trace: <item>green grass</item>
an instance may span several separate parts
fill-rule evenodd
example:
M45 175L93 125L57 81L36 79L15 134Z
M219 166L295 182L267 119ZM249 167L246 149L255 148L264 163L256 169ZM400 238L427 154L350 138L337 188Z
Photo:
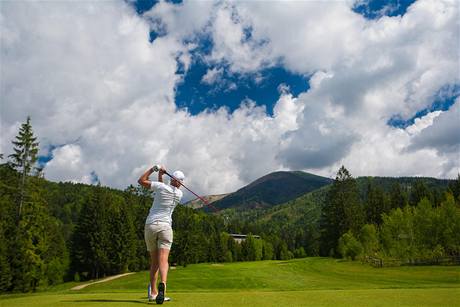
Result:
M178 306L342 306L457 306L460 299L460 266L433 266L382 268L375 268L356 262L347 262L324 258L307 258L288 261L269 261L222 264L205 264L191 265L186 268L179 267L170 271L168 286L168 295L174 300L164 304ZM77 283L66 284L35 294L20 294L0 296L0 306L120 306L146 304L146 285L148 281L148 272L141 272L105 283L96 284L79 291L68 290Z

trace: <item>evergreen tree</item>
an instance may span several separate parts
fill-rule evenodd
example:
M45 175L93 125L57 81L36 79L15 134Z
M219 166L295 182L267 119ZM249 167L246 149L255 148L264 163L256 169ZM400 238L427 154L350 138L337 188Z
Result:
M46 226L50 219L46 209L46 204L36 191L31 191L28 196L27 206L25 206L20 221L13 239L12 250L13 286L15 290L19 290L24 292L35 291L40 284L47 284L47 279L45 274L46 268L46 263L45 254L49 251L50 245L49 239L50 233L48 233Z
M17 183L18 179L14 170L8 165L0 165L0 245L0 292L10 291L12 287L12 281L13 277L12 272L11 261L13 254L11 248L14 241L14 236L17 227L16 220L16 205L14 199L17 192Z
M392 185L390 193L390 209L402 208L408 204L408 200L407 193L405 193L400 184L400 183L396 182Z
M42 254L45 264L45 276L47 284L51 285L55 285L63 282L69 268L69 261L70 263L69 253L65 241L63 231L62 232L63 226L61 222L52 216L48 216L48 220L44 226L46 235L46 242L48 246L47 250Z
M321 231L321 251L322 255L338 256L337 246L339 238L348 231L355 235L359 234L360 229L364 223L364 212L359 200L358 188L355 180L343 165L338 172L335 180L327 196L325 207L323 209L320 225Z
M108 233L110 234L110 240L108 240L107 253L109 258L109 262L105 273L112 274L110 275L128 271L128 267L132 257L135 241L134 226L130 212L126 206L122 197L112 193L108 193L107 198L107 205L106 209L108 213L107 220Z
M417 180L413 187L411 189L409 204L412 206L416 206L423 198L427 198L429 201L433 203L433 194L430 190L426 184L424 180L420 179L418 180Z
M21 175L18 214L18 220L20 217L26 190L27 177L31 172L38 158L38 145L37 138L34 136L30 120L28 116L26 122L21 125L20 129L15 141L12 140L14 153L9 156L11 159L10 164L19 171Z
M193 209L181 206L178 206L175 210L173 215L174 244L171 253L171 262L176 262L180 265L185 266L191 263L203 262L208 260L208 239L202 227L203 225L203 221L201 217L193 211Z
M389 207L388 203L387 198L382 188L375 185L372 180L369 180L367 188L367 194L365 206L366 218L366 223L371 223L376 225L380 225L382 220L381 215L387 212Z
M449 184L449 189L450 189L452 194L455 201L460 202L460 173L459 173L456 180L450 183Z
M109 266L109 254L108 256L111 235L109 231L107 205L107 196L105 191L99 186L89 197L82 209L74 234L72 249L72 264L74 271L84 276L85 275L90 278L98 278L104 275Z
M148 269L149 265L149 256L147 252L144 237L144 227L146 218L153 201L151 192L141 186L135 187L130 185L125 191L124 195L127 206L131 210L133 229L135 236L134 250L130 264L130 270L138 271Z
M0 223L0 278L0 293L5 292L9 290L12 284L12 279L11 268L10 264L8 260L8 240L5 236L4 231L4 224L1 220Z

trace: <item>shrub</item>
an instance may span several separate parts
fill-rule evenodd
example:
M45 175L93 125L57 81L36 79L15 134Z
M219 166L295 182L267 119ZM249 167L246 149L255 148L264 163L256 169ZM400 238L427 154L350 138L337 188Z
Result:
M343 258L354 260L358 258L362 253L363 252L363 248L361 244L353 235L350 231L342 235L342 236L339 240L339 251Z

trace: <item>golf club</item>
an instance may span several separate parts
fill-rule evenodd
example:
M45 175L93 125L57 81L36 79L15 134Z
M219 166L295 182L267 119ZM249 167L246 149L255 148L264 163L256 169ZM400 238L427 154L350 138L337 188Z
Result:
M186 186L179 180L165 170L165 174L167 175L171 178L177 181L186 189L199 199L206 205L212 208L213 208L217 213L218 209L212 205L202 197L197 194L190 189Z

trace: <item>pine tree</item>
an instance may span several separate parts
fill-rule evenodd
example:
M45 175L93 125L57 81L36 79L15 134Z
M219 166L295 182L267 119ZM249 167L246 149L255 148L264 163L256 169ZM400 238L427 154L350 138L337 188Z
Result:
M411 190L410 196L409 203L412 206L417 206L420 201L424 198L427 198L430 202L434 203L433 194L428 187L425 181L421 179L420 179L415 182L415 183Z
M460 200L460 173L459 173L456 180L450 183L449 184L449 188L451 191L455 201L459 202Z
M124 195L127 206L130 210L132 215L132 222L134 229L135 237L135 241L133 254L133 258L131 259L129 269L133 271L136 271L148 269L149 265L149 259L144 240L144 229L145 221L152 203L151 191L146 189L141 186L135 187L130 185L125 191Z
M14 242L14 236L17 227L16 220L16 211L14 198L17 193L17 178L16 173L10 166L3 164L0 168L0 249L0 292L11 291L13 277L12 273L11 260L14 255L12 252L11 247Z
M325 207L323 209L321 220L321 255L338 256L337 245L338 241L341 236L349 231L356 236L364 223L364 213L360 202L358 189L356 181L343 165L338 172L335 180L327 196Z
M383 190L379 187L374 184L371 179L368 184L367 191L367 200L365 204L366 218L366 223L371 223L376 225L380 225L382 220L381 215L388 211L388 203L387 198Z
M18 221L20 218L25 195L27 177L31 172L38 158L38 144L37 139L34 135L30 121L30 117L28 115L26 122L21 125L20 129L15 141L12 140L14 153L9 156L11 159L10 164L19 171L21 175L18 214Z
M74 234L72 242L72 263L74 271L80 273L89 274L89 278L98 278L105 275L106 271L109 266L109 259L108 250L111 234L109 233L107 205L107 196L105 191L101 187L97 187L96 191L91 194L82 209Z
M129 264L135 253L134 246L136 241L135 230L132 217L131 212L122 198L112 194L110 198L109 217L109 232L112 238L109 242L110 268L110 274L116 274L128 271Z
M46 204L41 196L42 191L36 185L31 184L27 205L23 209L23 213L15 232L12 244L11 259L12 260L13 286L15 290L19 290L24 292L35 291L39 285L47 283L45 272L46 270L46 255L50 248L50 244L49 240L51 235L47 230L47 226L50 222L50 218L46 209Z
M390 208L392 209L401 208L405 207L408 203L408 199L407 195L401 187L401 185L397 182L396 182L392 185L390 193Z
M6 292L10 287L12 283L12 279L11 268L10 264L8 260L8 241L4 234L4 227L2 221L0 221L0 243L1 241L0 248L0 292Z

